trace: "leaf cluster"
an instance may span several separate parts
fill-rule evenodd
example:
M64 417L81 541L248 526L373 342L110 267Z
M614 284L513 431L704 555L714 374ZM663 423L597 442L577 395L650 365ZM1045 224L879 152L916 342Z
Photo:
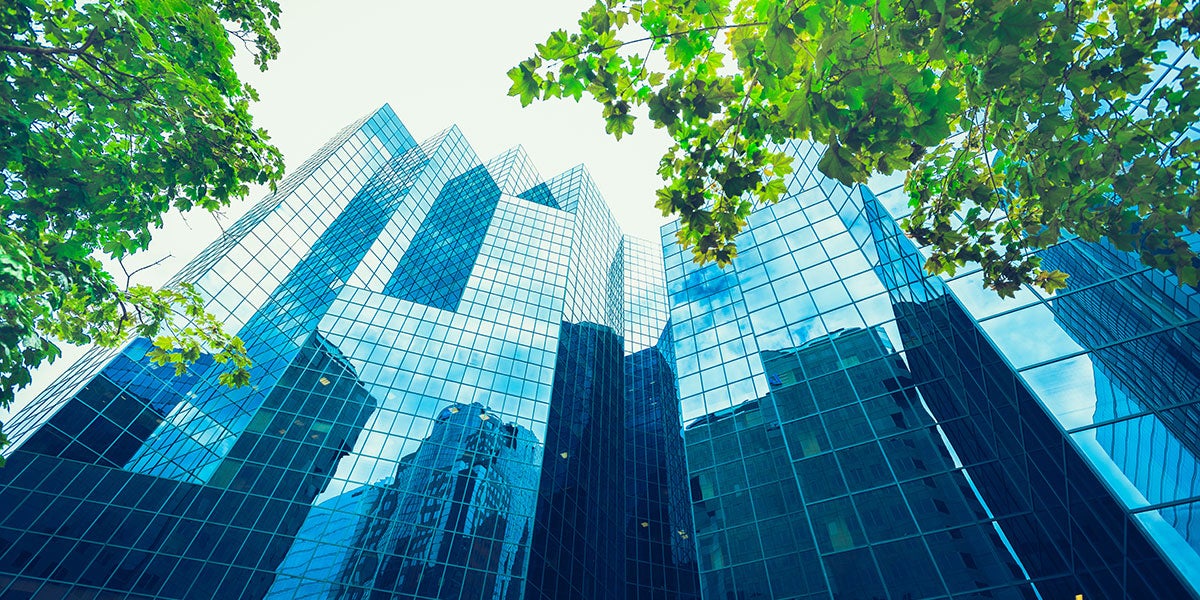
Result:
M1147 265L1175 272L1184 284L1196 285L1200 260L1182 237L1200 230L1196 204L1198 143L1188 132L1200 109L1200 84L1195 66L1184 66L1173 84L1152 88L1156 66L1173 53L1195 65L1200 27L1195 7L1168 0L909 0L599 0L581 15L577 29L554 31L534 55L508 72L520 101L589 95L603 105L606 130L618 137L634 132L634 107L642 106L654 127L665 128L675 141L659 164L666 186L658 191L657 208L680 217L679 242L693 248L697 261L729 262L736 254L734 239L755 204L775 202L785 193L791 158L775 150L784 140L807 139L825 145L817 169L846 185L864 182L873 174L908 171L905 187L913 212L902 224L913 239L930 247L929 272L951 274L969 262L982 265L985 284L1004 296L1029 283L1051 292L1065 286L1065 273L1042 270L1034 250L1054 244L1066 233L1091 241L1107 238L1120 249L1137 252Z
M17 0L0 5L0 227L0 406L7 406L17 390L30 382L30 369L61 354L55 343L118 345L133 334L155 338L155 361L185 366L205 351L233 367L224 383L244 384L248 362L240 341L224 332L190 286L159 290L117 281L95 257L104 255L119 260L148 246L151 231L168 211L198 208L215 212L249 191L250 183L273 184L283 173L282 155L253 124L248 108L257 95L233 69L234 43L242 43L262 69L277 53L278 3L273 0Z

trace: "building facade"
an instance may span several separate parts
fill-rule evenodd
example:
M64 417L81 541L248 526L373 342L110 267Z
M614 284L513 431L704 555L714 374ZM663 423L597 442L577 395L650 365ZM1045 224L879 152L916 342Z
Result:
M796 162L785 200L752 213L732 267L698 266L674 242L676 225L664 227L663 242L703 598L1104 598L1195 597L1200 586L1197 468L1200 355L1200 292L1108 246L1067 240L1042 252L1045 266L1070 272L1070 288L1051 296L1027 287L1008 301L983 288L977 267L945 279L924 273L924 255L900 231L896 221L907 214L907 198L894 180L847 188L815 172L820 149L806 142L788 143Z
M666 343L667 309L658 246L624 236L582 166L543 181L519 148L482 161L454 127L418 144L388 106L343 130L172 280L194 282L208 300L208 308L245 341L253 363L251 386L232 390L215 384L221 366L204 357L179 378L146 362L147 340L135 340L121 349L92 351L5 426L12 442L0 473L0 593L1 597L320 598L558 598L687 597L698 589L682 460L660 461L649 472L631 457L671 446L681 458L680 421ZM644 534L633 523L654 522Z

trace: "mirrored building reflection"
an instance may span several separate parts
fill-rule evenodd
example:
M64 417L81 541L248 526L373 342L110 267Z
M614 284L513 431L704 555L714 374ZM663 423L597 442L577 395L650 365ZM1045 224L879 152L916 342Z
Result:
M232 390L215 383L223 366L204 356L179 377L146 361L149 341L137 339L116 350L93 350L6 425L8 466L0 470L0 597L309 598L622 598L630 588L648 598L695 594L695 554L675 543L671 552L639 552L631 569L625 551L650 544L629 532L634 518L690 538L682 462L653 485L632 484L652 478L626 452L678 432L681 424L662 337L668 318L659 248L623 234L583 166L543 180L519 147L483 161L453 126L419 143L387 106L344 129L186 267L173 280L195 282L213 313L244 340L253 362L252 385ZM636 425L625 420L654 402L668 407ZM651 357L657 371L626 370L631 357Z
M441 411L430 433L417 451L401 459L397 472L385 482L355 490L315 508L304 528L294 544L283 566L268 597L388 598L398 596L461 597L465 590L478 590L484 597L513 598L520 596L520 581L501 574L511 573L530 537L539 444L528 430L493 417L480 404L451 404ZM313 560L322 547L345 549L336 556ZM299 587L307 583L315 594L299 593ZM314 565L324 569L316 575L309 570Z
M764 351L761 356L771 393L697 419L685 429L701 557L708 589L736 589L737 598L830 597L868 598L953 596L986 590L991 597L1021 598L1035 596L1021 564L992 523L987 509L923 405L910 371L881 328L841 330L792 349Z

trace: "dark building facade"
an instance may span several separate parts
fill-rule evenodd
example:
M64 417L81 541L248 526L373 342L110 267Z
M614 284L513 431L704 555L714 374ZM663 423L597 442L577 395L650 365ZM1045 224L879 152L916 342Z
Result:
M670 338L665 334L658 345L626 356L624 362L626 409L624 414L626 487L625 492L625 599L696 599L700 598L696 564L696 541L689 506L686 462L680 428L679 406L670 351Z
M546 447L546 457L541 475L539 506L529 576L531 597L550 599L568 597L604 597L615 594L624 584L623 529L598 526L624 510L625 469L622 430L625 405L621 379L622 341L610 329L589 324L577 325L564 323L560 341ZM594 560L592 568L585 564Z

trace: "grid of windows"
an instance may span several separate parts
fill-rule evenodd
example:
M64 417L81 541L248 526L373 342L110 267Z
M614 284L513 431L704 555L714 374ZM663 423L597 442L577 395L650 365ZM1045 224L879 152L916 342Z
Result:
M579 324L563 322L560 336L538 510L529 575L529 597L538 599L610 597L623 586L624 574L622 529L612 519L623 512L625 466L622 455L624 402L621 377L621 338L608 327L589 323Z
M397 197L398 206L380 233L372 240L372 244L348 281L349 285L382 292L411 243L420 225L448 181L478 166L480 161L458 129L452 126L422 143L419 152L406 153L402 159L394 164L389 180L390 194Z
M319 217L311 213L316 202L302 203L303 211L322 228L305 256L290 269L270 294L257 295L255 280L276 278L268 268L257 261L276 254L261 251L256 258L233 253L243 266L224 288L212 295L211 305L230 307L236 323L244 318L245 324L239 332L254 363L251 372L258 385L233 391L215 384L216 365L200 376L201 383L192 390L186 401L177 406L130 462L129 468L138 472L196 482L205 481L249 421L283 368L291 362L301 343L333 301L338 290L403 197L395 195L396 170L392 168L379 169L359 189L348 187L363 176L328 175L332 182L305 188L319 200L331 184L348 200L339 213L335 204ZM289 241L283 237L270 241L277 248ZM304 222L305 216L298 213L287 222ZM407 165L404 155L392 165ZM420 148L411 148L405 155L420 153ZM286 260L277 267L288 268Z
M126 463L176 405L183 401L183 394L198 381L194 370L176 378L173 368L155 366L144 359L151 346L148 340L138 338L112 360L102 374L96 376L75 394L76 401L71 410L59 411L25 441L24 450L118 468ZM210 357L202 356L197 366L203 368L212 362Z
M482 165L448 182L418 229L410 246L401 258L383 293L449 311L456 310L471 271L471 267L483 241L493 212L500 197L500 189Z
M1200 585L1200 535L1193 525L1200 492L1194 484L1200 449L1198 406L1200 382L1200 290L1181 285L1173 275L1148 269L1135 258L1106 244L1090 244L1071 238L1040 252L1045 266L1070 272L1069 288L1049 298L1034 287L1022 289L1014 300L1002 300L980 290L978 268L968 269L944 284L925 282L920 270L924 249L911 249L890 224L909 211L897 190L868 197L867 208L881 222L872 228L882 255L887 253L893 287L913 306L945 294L957 302L934 314L937 321L976 319L988 345L1001 355L1004 364L1019 370L1018 394L1030 393L1039 411L1050 416L1050 428L1067 433L1066 458L1037 461L1030 470L1051 483L1068 477L1067 489L1058 486L1049 506L1069 505L1073 528L1086 528L1089 521L1109 522L1076 551L1088 557L1105 556L1107 548L1122 548L1129 559L1158 565L1158 556L1144 546L1149 539L1195 592ZM1087 575L1090 587L1114 586L1134 596L1156 577L1150 567L1128 568L1114 562ZM1193 54L1175 47L1154 71L1140 99L1156 87L1176 85L1181 70L1198 64ZM1073 481L1070 474L1080 469L1097 473L1104 483L1093 489ZM1092 495L1117 499L1117 506L1076 511ZM1196 125L1176 138L1161 140L1165 147L1200 136ZM989 385L985 377L974 373L968 381ZM927 327L912 326L914 331L932 337ZM1135 525L1128 524L1122 513L1131 514ZM1058 445L1057 437L1047 432L1046 437ZM1148 110L1138 101L1135 112ZM1188 239L1197 248L1200 240Z
M277 388L265 401L259 423L241 436L218 470L220 480L203 485L137 474L102 463L85 464L20 449L4 472L3 498L7 509L16 509L0 528L5 551L0 557L0 579L8 596L94 593L103 589L120 590L138 597L237 597L262 595L274 574L268 565L278 564L303 521L309 504L327 484L345 446L352 445L365 415L370 412L374 401L356 380L345 360L316 334L305 343L282 377L291 384Z
M1005 364L1020 370L1017 393L1029 394L1036 410L1049 416L1049 440L1068 434L1065 459L1056 451L1030 465L1029 474L1048 481L1059 481L1067 474L1081 470L1098 473L1105 482L1090 489L1073 480L1049 502L1066 520L1108 522L1083 546L1091 556L1114 544L1131 558L1155 566L1159 561L1142 536L1146 536L1185 574L1200 566L1197 538L1188 516L1199 492L1192 481L1197 467L1196 392L1200 352L1194 323L1200 315L1197 289L1179 286L1171 275L1145 269L1134 259L1105 245L1069 240L1043 251L1045 264L1071 272L1073 287L1055 296L1044 298L1036 290L1026 289L1010 304L955 293L959 304L916 312L921 303L912 298L905 304L912 314L914 335L934 336L915 319L960 320L977 319L987 343L996 349ZM1089 574L1089 585L1143 591L1157 577L1149 567L1124 568L1117 563ZM904 249L897 232L880 227L899 258L914 266L922 261L916 249ZM946 284L954 293L978 282L978 272L966 274ZM914 279L916 288L931 296L949 295L935 284ZM973 373L967 381L971 387L991 384L984 376ZM1102 498L1083 510L1080 502L1091 494ZM1122 513L1131 513L1135 525L1126 521Z
M625 353L630 354L649 348L658 344L669 319L666 300L664 275L660 249L648 241L625 235L623 242L624 303Z
M487 169L492 178L503 193L518 196L554 208L560 208L552 197L547 198L540 190L546 188L540 175L521 146L517 146L487 161ZM530 192L537 187L540 192Z
M678 412L659 408L658 402L678 405L669 371L656 377L630 368L631 361L657 359L664 366L661 340L667 319L660 254L655 246L622 234L584 169L576 168L517 196L561 208L574 216L574 236L566 272L566 291L535 531L530 562L528 596L543 598L582 597L685 597L696 590L694 556L681 534L689 533ZM674 459L646 454L650 450L674 450ZM628 526L654 520L653 531ZM658 439L673 436L674 444Z
M572 249L568 272L567 295L563 319L576 323L589 322L608 326L617 332L623 332L623 236L610 210L584 167L578 166L547 181L546 186L562 208L576 217L576 239Z

